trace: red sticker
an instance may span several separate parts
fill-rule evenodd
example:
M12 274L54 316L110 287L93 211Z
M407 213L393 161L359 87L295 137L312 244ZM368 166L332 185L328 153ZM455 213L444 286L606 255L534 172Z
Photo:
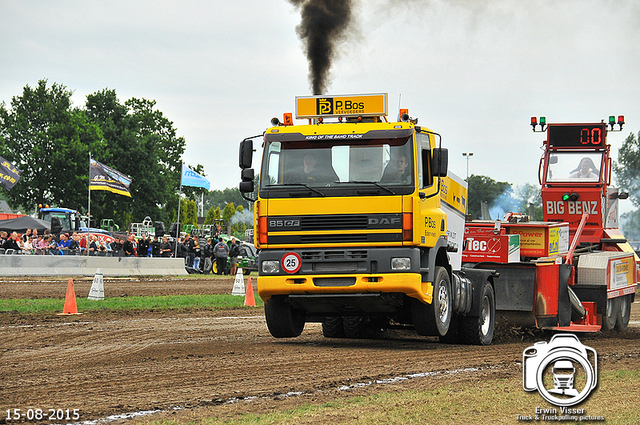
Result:
M281 265L285 272L290 273L296 273L301 267L301 262L302 264L301 258L297 253L293 252L289 252L284 255L281 260Z

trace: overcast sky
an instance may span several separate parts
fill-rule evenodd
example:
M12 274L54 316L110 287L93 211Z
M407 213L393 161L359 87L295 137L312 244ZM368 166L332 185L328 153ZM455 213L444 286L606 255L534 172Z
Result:
M399 1L363 0L354 2L351 30L333 63L327 94L388 93L390 116L397 117L398 103L423 125L443 135L443 144L449 149L450 169L465 178L467 164L462 152L474 152L469 162L469 172L518 185L536 183L543 134L531 132L530 116L546 116L549 122L597 122L611 115L624 114L628 123L620 133L608 133L614 159L625 137L640 130L640 2L636 0L411 0ZM0 101L8 103L28 85L34 87L41 78L61 84L74 92L74 105L83 106L87 95L106 88L115 89L121 102L133 97L157 100L157 106L186 140L185 164L202 164L214 190L238 186L238 143L245 137L263 133L272 117L294 111L294 96L311 94L306 55L295 31L301 15L287 0L179 1L158 0L150 1L58 1L0 0Z

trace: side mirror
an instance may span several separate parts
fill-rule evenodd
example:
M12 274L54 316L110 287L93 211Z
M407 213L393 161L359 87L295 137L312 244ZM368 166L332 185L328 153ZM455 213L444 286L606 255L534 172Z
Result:
M62 229L62 224L59 217L52 216L51 221L51 229L50 229L52 234L57 235L61 233Z
M241 175L242 180L239 186L240 193L250 193L254 191L254 170L251 168L247 168L242 170Z
M256 200L245 195L246 193L250 193L254 192L254 170L251 168L247 168L242 170L241 174L242 180L239 185L239 190L241 193L243 198L251 202L255 202Z
M239 154L239 167L244 170L244 169L251 168L252 164L253 150L253 139L245 139L240 143Z
M244 181L239 184L239 191L242 193L250 193L254 191L254 188L253 181Z
M448 149L444 148L433 148L432 171L432 176L437 177L446 177L448 170Z

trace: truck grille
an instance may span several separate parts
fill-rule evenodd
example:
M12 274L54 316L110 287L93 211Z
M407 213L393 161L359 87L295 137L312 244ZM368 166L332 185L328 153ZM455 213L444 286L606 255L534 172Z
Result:
M368 217L365 215L333 215L329 216L307 216L301 217L300 224L301 230L305 230L309 231L314 230L329 230L360 229L367 229L368 225Z
M313 281L314 285L318 287L344 287L351 286L355 285L356 281L355 277L339 277L335 278L314 278Z
M378 214L340 214L293 216L268 216L267 221L267 243L275 245L318 244L383 243L402 242L402 224L403 220L402 213L380 213Z
M302 251L301 256L304 261L313 260L335 260L342 259L346 260L355 259L367 259L367 250L318 250L316 251Z
M341 273L356 272L358 269L358 263L354 262L339 262L335 263L318 263L314 264L313 271L317 273Z

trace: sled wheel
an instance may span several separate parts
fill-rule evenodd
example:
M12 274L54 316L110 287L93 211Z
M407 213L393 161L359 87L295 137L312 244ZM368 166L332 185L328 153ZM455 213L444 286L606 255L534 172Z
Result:
M614 329L617 320L618 312L620 308L620 302L619 298L612 298L606 300L606 311L602 318L602 330L608 331Z
M576 322L582 319L586 315L586 311L584 307L579 299L573 290L568 286L568 292L570 300L571 308L571 321Z
M618 312L616 320L615 329L620 332L626 331L630 319L631 307L631 301L632 295L627 295L619 298L619 305Z

